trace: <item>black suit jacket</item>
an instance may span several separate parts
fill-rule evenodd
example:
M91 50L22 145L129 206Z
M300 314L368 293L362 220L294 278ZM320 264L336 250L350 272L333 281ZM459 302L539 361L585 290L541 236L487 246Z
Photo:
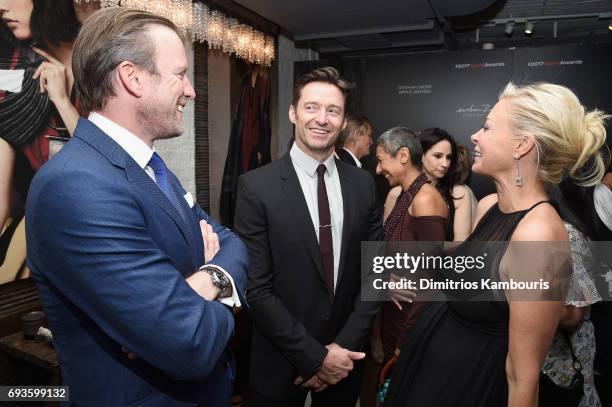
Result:
M372 176L367 172L336 160L343 198L344 216L338 278L333 304L327 288L317 239L305 199L289 154L280 159L244 175L239 178L235 229L249 248L250 262L247 290L249 310L254 322L250 382L255 390L270 398L287 398L297 390L293 383L298 374L308 378L319 369L327 353L325 345L334 342L343 347L356 351L362 348L369 334L372 321L380 307L378 303L360 301L361 282L360 267L360 242L382 239L381 213Z
M353 157L348 151L343 148L339 148L341 149L336 150L336 152L338 156L342 161L352 165L357 167L357 165Z

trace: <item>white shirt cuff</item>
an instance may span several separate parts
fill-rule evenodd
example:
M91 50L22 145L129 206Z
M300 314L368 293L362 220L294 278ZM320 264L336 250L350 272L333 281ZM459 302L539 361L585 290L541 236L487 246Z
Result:
M224 274L229 280L232 287L232 296L230 297L218 298L217 301L221 302L221 303L230 307L240 307L241 303L238 295L238 291L231 275L225 270L221 267L213 264L206 264L203 266L214 268L218 270Z

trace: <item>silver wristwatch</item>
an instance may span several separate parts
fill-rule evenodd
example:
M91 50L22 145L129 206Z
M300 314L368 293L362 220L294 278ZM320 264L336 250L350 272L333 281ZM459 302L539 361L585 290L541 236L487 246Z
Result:
M216 268L208 266L205 266L199 269L209 274L213 285L220 289L219 296L218 294L217 298L221 298L230 297L232 293L232 288L231 283L229 279L223 272Z

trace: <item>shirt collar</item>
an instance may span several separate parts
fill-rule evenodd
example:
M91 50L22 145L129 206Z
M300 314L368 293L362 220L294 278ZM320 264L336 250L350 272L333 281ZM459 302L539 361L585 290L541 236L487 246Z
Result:
M290 151L290 155L294 163L307 173L310 177L314 178L317 176L316 172L317 168L321 163L307 154L302 150L298 146L295 141ZM331 177L336 169L335 159L333 151L328 158L322 162L326 166L327 172Z
M91 112L88 119L122 147L128 154L143 169L147 166L154 152L149 146L135 135L97 112Z
M348 149L344 147L342 148L349 153L355 162L358 168L362 168L362 165L360 160Z

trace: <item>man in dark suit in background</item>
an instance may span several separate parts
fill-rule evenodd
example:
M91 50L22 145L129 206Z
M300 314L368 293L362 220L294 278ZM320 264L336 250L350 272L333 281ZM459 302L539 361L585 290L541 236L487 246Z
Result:
M289 116L295 127L295 142L289 153L268 165L243 175L239 180L235 228L248 247L251 263L247 288L247 295L254 324L250 384L254 392L253 406L303 406L308 390L312 390L313 406L353 406L359 392L362 351L379 304L361 301L360 242L382 239L381 215L373 179L369 173L335 159L333 152L339 132L344 126L346 99L352 85L341 78L334 68L327 67L314 70L297 80Z
M363 164L359 161L370 154L370 148L373 144L372 135L372 126L368 119L364 117L351 116L346 119L346 126L341 132L337 144L336 153L339 159L347 163L361 168Z
M153 149L154 140L179 136L183 131L183 107L196 94L186 74L188 61L176 27L168 19L145 12L121 8L101 9L86 21L76 42L73 57L74 77L84 110L92 112L88 119L80 119L73 138L33 179L26 211L28 259L58 352L65 386L70 386L70 402L85 406L195 406L228 407L231 393L234 366L225 346L233 333L232 305L239 305L246 283L247 251L238 237L209 217L183 188Z

